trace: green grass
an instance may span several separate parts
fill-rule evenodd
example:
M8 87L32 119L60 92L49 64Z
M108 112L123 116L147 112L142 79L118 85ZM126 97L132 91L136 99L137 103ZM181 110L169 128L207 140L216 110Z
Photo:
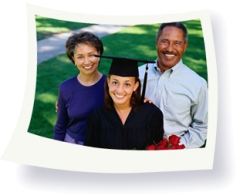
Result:
M156 58L155 40L155 36L157 29L159 25L155 24L157 25L140 25L129 27L124 29L118 33L108 36L104 37L102 40L104 44L104 54L113 56L124 57L149 60L155 60ZM111 61L109 60L104 60L103 58L100 65L100 69L103 73L107 73L108 70L110 66Z
M66 55L60 55L54 58L53 58L38 65L37 71L37 75L35 99L31 121L29 127L29 132L42 136L50 138L52 137L53 127L56 121L55 103L58 95L58 87L61 82L77 74L77 71L67 58ZM121 57L127 57L131 58L155 60L156 59L155 36L158 30L159 24L155 24L151 25L139 25L125 28L119 32L102 38L104 45L104 55L113 55ZM183 61L199 74L207 80L207 73L204 40L203 40L200 22L196 19L191 21L184 22L188 28L189 34L189 46L183 58ZM110 65L110 61L103 59L100 64L99 69L102 73L107 73Z
M44 39L54 34L67 32L71 30L74 30L89 26L93 24L84 23L72 22L54 19L44 17L40 16L36 16L35 19L37 31L37 39L38 41L42 39Z
M57 99L58 93L58 88L59 84L71 76L78 73L77 72L74 65L69 62L65 54L64 55L60 55L48 61L46 61L38 65L37 73L36 86L35 100L33 109L32 116L29 128L29 132L39 135L51 138L52 137L53 127L55 123L56 119L55 104Z
M194 20L189 22L184 22L188 30L189 35L188 38L188 46L187 50L184 55L183 58L184 63L189 66L189 67L195 71L206 80L207 80L207 68L206 63L205 48L204 41L202 33L202 28L200 23L198 20Z

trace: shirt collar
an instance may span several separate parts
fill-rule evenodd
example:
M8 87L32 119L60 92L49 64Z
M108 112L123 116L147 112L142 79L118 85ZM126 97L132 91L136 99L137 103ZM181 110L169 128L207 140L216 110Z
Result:
M177 64L168 70L170 73L170 74L174 72L179 69L179 68L183 66L182 58ZM162 74L162 73L158 66L157 65L157 59L156 62L154 66L154 70L160 74Z
M181 59L177 64L170 69L173 71L175 71L181 67L182 67L183 64L182 59Z

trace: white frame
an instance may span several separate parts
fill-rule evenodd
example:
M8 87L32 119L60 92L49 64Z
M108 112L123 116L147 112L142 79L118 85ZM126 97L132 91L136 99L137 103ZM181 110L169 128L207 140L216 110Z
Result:
M217 126L217 67L215 59L215 53L212 32L212 28L209 15L205 12L199 12L179 14L152 16L111 16L83 15L79 14L53 10L32 5L27 5L29 38L29 55L28 74L26 90L23 107L17 127L9 144L3 156L4 159L14 161L18 163L48 168L76 171L108 173L135 173L156 172L169 171L204 170L213 168L215 145ZM31 117L34 100L37 68L37 52L35 22L35 15L39 15L57 19L90 23L105 24L143 24L159 23L173 21L180 21L196 19L200 19L204 36L206 56L207 63L209 92L208 124L207 144L205 148L194 149L158 151L143 151L121 150L112 150L95 148L61 142L31 134L27 132Z

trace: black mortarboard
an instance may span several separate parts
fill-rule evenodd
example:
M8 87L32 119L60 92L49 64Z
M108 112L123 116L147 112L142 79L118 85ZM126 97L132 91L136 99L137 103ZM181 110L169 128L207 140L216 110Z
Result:
M111 66L109 71L109 75L114 75L126 77L133 76L133 77L137 77L139 76L138 69L138 64L136 60L127 59L119 58L114 58L112 61Z
M143 85L142 90L142 101L144 100L145 96L146 86L147 82L148 64L149 63L155 63L155 61L144 60L136 59L125 58L119 57L106 56L100 55L102 56L96 55L94 56L98 57L112 59L112 63L110 68L109 73L111 75L126 76L124 77L131 76L137 77L139 76L138 69L138 62L146 63L146 69L144 77Z

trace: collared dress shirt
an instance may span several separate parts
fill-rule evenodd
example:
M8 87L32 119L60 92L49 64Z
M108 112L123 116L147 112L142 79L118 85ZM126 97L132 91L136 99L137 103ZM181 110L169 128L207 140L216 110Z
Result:
M164 126L165 136L168 137L174 134L181 137L180 142L185 145L186 148L193 148L200 147L204 144L207 135L208 107L208 89L206 81L196 73L189 68L180 60L175 66L162 73L157 66L157 63L148 64L148 76L145 97L152 101L163 112L164 118ZM143 82L146 64L139 68L140 80Z

